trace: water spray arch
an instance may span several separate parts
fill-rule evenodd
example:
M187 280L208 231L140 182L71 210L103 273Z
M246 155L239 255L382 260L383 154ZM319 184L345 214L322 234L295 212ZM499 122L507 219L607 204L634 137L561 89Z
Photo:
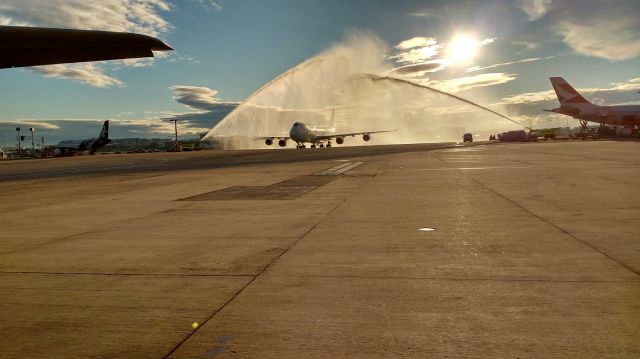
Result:
M439 90L432 87L420 84L407 80L396 78L384 76L380 76L372 74L366 74L362 75L370 78L375 81L393 81L402 83L419 88L420 88L444 95L478 108L496 115L513 123L529 130L533 130L531 128L498 112L474 102L459 96L448 93L444 91Z
M336 129L341 132L361 132L381 130L398 129L396 133L373 136L372 143L391 143L436 142L458 140L463 132L483 126L499 118L526 128L525 126L499 112L458 96L427 86L399 78L377 75L389 73L392 69L386 54L388 48L376 35L359 33L351 35L347 40L284 72L258 89L204 136L204 140L215 140L226 148L264 148L265 144L256 138L262 136L287 136L289 129L294 122L299 121L321 126L330 126L333 112ZM355 139L347 139L346 145L364 144ZM488 115L494 116L486 121Z
M260 93L273 84L292 73L296 72L322 60L322 57L316 57L309 59L282 73L273 79L262 86L248 97L238 106L228 114L217 124L207 134L202 140L206 140L215 137L216 131L215 133L216 128L224 126L226 122L230 121L234 116L237 112L242 111L243 107L251 101L255 97L259 95Z

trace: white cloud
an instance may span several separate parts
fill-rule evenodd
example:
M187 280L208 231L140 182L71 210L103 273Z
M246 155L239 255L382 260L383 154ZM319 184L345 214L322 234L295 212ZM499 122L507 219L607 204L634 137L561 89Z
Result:
M552 0L521 0L521 7L524 12L528 15L530 21L534 21L544 16L547 12L552 3Z
M552 90L544 90L546 91L524 93L513 95L507 96L502 99L501 105L508 104L524 104L531 103L544 102L552 100L556 98L556 93Z
M545 59L551 59L555 57L556 56L549 56L547 57L538 57L530 58L514 61L495 64L490 65L486 66L477 66L471 67L466 70L466 72L474 72L479 71L501 67L516 64L534 62L539 61Z
M394 47L401 50L406 50L418 47L432 46L437 44L437 42L434 38L422 37L414 37L412 38L401 42Z
M177 51L173 51L168 57L167 62L171 63L182 62L187 62L193 64L198 64L201 62L189 55L181 54Z
M178 102L194 109L205 110L211 111L220 107L229 106L234 107L239 104L235 102L225 102L217 97L218 91L210 88L204 87L181 85L177 85L170 87L174 94L173 99Z
M44 121L40 120L28 119L17 119L13 120L0 120L0 126L25 127L21 130L28 131L28 128L31 127L35 128L37 133L37 129L48 129L55 130L61 128L58 125Z
M190 86L184 85L176 85L169 88L175 93L173 99L190 107L195 108L200 108L194 104L202 105L203 104L214 104L221 101L216 97L219 91L205 87Z
M123 82L115 78L109 76L104 73L102 68L98 65L93 63L79 63L81 64L57 65L53 65L33 67L32 70L45 76L45 77L54 78L68 79L95 87L102 88L106 88L114 86L122 86Z
M478 87L484 87L507 83L516 79L516 74L500 73L489 73L487 74L481 74L473 76L438 81L432 80L423 83L426 85L433 87L445 92L456 93Z
M421 64L439 55L441 50L446 47L444 45L439 43L435 38L429 37L413 37L413 38L403 41L396 45L394 48L397 52L389 58L400 64ZM476 48L479 48L495 42L496 38L487 38L481 41L472 40ZM440 62L444 64L447 62L446 59L441 59ZM451 44L447 44L447 46L451 46Z
M204 8L211 10L217 11L221 11L222 9L221 2L216 0L194 0L200 3Z
M422 10L409 13L410 16L424 18L433 18L438 16L438 13L434 10L428 9L424 9Z
M583 95L588 95L594 97L598 97L607 94L617 93L632 92L640 90L640 78L634 78L625 82L611 83L611 87L599 88L577 88L575 89ZM556 93L551 89L546 91L524 93L505 97L502 100L501 105L524 104L540 103L550 101L557 101Z
M217 123L236 108L241 103L237 102L226 102L217 97L219 91L205 87L182 85L176 85L168 88L173 91L173 99L178 102L196 111L193 112L174 114L163 114L164 119L177 119L182 123L189 124L194 128L196 123L200 125L207 124L209 127L202 130L207 132Z
M421 77L428 73L436 72L444 69L445 65L440 61L429 61L424 63L412 64L395 68L389 72L391 74L414 78Z
M426 37L416 37L403 41L395 46L396 54L390 57L398 63L411 64L416 64L421 63L436 56L442 47L434 38Z
M4 25L39 26L129 32L133 32L156 36L171 30L172 25L161 16L161 12L170 11L172 7L168 1L162 0L108 0L96 1L74 0L4 0L0 10L0 22ZM66 78L81 82L95 87L108 87L118 85L123 85L121 81L105 74L105 65L88 63L87 64L59 65L40 67L33 70L49 77ZM128 60L114 63L118 65L139 67L148 65L150 60Z
M523 46L528 50L534 50L540 48L541 44L537 42L529 41L513 41L512 44L518 46Z
M551 2L544 0L522 0L521 7L529 16L532 21L544 16L546 21L543 26L578 53L583 55L602 58L614 61L626 60L640 57L640 1L618 0L611 0L604 2L600 0L567 0ZM529 50L538 46L534 43L523 43Z
M640 56L640 22L637 20L632 20L628 18L616 19L611 18L596 20L597 24L591 25L585 25L579 22L563 21L558 24L557 30L567 44L577 52L584 55L604 58L610 60L627 60Z
M480 42L479 43L480 46L484 46L492 43L496 41L494 40L497 40L497 38L487 38Z
M156 36L170 30L171 25L160 16L160 11L171 11L171 6L166 0L108 0L96 1L74 0L5 0L3 7L0 11L3 17L10 19L10 24L28 24L32 26L46 26L85 29L115 31L129 31Z

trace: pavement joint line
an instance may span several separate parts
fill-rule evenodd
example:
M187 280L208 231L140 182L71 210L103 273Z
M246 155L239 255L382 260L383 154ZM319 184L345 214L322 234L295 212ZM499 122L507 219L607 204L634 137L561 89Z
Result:
M0 179L8 178L21 177L33 176L42 175L48 175L65 174L69 172L77 172L90 173L97 170L100 171L107 169L127 169L131 167L139 167L141 168L156 167L165 163L163 162L149 163L142 162L138 163L128 163L112 165L103 166L81 167L73 167L53 170L45 171L39 171L24 173L12 173L5 175L0 176Z
M171 277L256 277L252 274L217 274L195 273L190 274L170 273L129 273L89 272L49 272L27 271L0 271L0 275L17 275L15 274L24 275L75 275L82 276L80 275L89 276L148 276Z
M573 280L569 279L565 280L559 279L537 279L533 278L529 279L525 278L481 278L443 277L425 277L403 276L380 276L358 275L288 275L287 278L325 278L329 279L344 278L374 279L389 280L415 280L438 281L454 281L463 282L467 281L472 282L532 282L555 283L640 283L640 279L636 280L593 280L587 279L583 280L577 279Z
M19 248L17 248L5 251L0 251L0 257L8 254L14 254L19 252L26 251L39 248L39 247L49 245L58 241L73 240L75 236L79 236L88 234L94 231L94 229L89 230L70 234L62 237L56 238L46 241Z
M599 253L606 258L633 273L637 276L640 276L640 272L634 269L625 263L614 258L609 255L595 246L573 234L558 225L531 211L505 195L486 185L482 182L471 176L467 173L463 171L459 171L468 178L495 194L511 203L547 224L586 246ZM442 159L436 156L441 161L445 163Z
M0 251L0 256L17 253L22 251L26 251L38 248L44 246L52 244L57 242L69 240L77 240L73 237L87 235L95 231L96 231L96 227L92 229L67 235L62 237L56 238L43 242L20 248L18 248L6 251ZM168 210L164 210L162 211L149 213L143 216L126 219L118 220L111 222L103 224L97 229L98 232L103 232L102 228L106 226L110 229L114 229L112 227L108 227L111 223L116 223L120 224L129 223L159 214L160 214ZM189 205L187 204L183 205L179 205L176 207L185 207Z
M605 159L597 157L592 156L594 155L587 156L583 154L585 153L581 151L580 156L578 156L571 154L550 153L545 151L542 151L538 150L540 151L528 151L531 153L535 153L545 155L561 157L569 157L578 158L581 160L586 160L584 159L600 161L615 162L623 165L624 166L628 166L628 163L619 160L611 159Z
M177 345L170 350L170 352L162 357L163 359L167 359L172 355L184 344L198 331L202 328L227 306L232 302L246 289L262 275L268 271L270 267L274 264L285 254L292 248L311 233L315 229L336 210L346 202L346 198L340 202L332 209L319 219L317 223L286 247L281 253L276 256L254 276L228 300L221 306L217 309L195 329L188 334L184 339L177 343Z
M395 172L418 171L444 171L465 170L476 170L499 169L526 169L531 167L523 166L517 166L511 167L501 166L497 166L493 167L490 166L486 167L460 167L438 168L429 168L407 169L392 169L388 172ZM446 161L442 161L446 163L451 163Z

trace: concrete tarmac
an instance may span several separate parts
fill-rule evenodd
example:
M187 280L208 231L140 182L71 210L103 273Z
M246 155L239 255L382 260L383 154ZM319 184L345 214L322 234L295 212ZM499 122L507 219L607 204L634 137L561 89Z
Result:
M28 161L0 161L0 358L263 358L514 357L635 358L640 353L640 142L584 141L555 143L494 144L462 147L437 145L383 146L305 150L135 154Z

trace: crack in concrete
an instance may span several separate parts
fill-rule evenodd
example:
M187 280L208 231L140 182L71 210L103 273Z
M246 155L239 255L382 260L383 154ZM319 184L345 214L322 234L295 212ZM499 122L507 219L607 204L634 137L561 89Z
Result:
M314 225L310 229L304 233L295 241L286 247L281 253L276 256L258 273L252 278L218 309L214 310L212 314L195 329L191 332L162 358L167 359L172 355L184 344L199 330L205 326L210 321L228 305L232 302L254 282L262 275L268 271L270 267L274 264L285 254L292 248L296 246L298 243L312 232L327 218L336 210L346 202L346 199L344 199L328 212Z

